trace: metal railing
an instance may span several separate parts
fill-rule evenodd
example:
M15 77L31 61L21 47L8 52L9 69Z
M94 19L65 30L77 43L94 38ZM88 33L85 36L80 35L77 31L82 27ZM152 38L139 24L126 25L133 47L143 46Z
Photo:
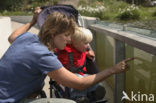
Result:
M113 38L115 42L114 57L115 58L114 62L115 64L120 61L126 58L125 53L126 52L125 47L125 43L132 46L147 52L151 54L156 55L156 40L145 36L139 35L134 34L136 33L129 32L125 32L125 26L118 26L118 28L114 29L111 28L113 27L104 26L97 24L93 24L88 27L92 30L93 34L94 32L94 38L93 43L95 46L96 42L96 35L98 35L97 32L101 32L99 33L105 35L112 37ZM124 101L121 101L122 95L123 97L122 91L126 90L125 89L125 73L120 73L122 74L117 74L115 75L114 84L114 103L124 103ZM96 53L96 48L95 51ZM93 48L94 50L94 47Z

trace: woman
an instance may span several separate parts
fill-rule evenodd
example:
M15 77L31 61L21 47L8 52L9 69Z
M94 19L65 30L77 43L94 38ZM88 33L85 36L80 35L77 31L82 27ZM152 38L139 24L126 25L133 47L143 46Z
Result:
M31 33L27 32L36 22L37 15L38 13L36 12L31 22L24 25L17 29L10 35L9 40L12 44L1 59L0 62L0 103L11 103L18 102L24 99L24 98L28 98L31 94L39 90L43 87L45 77L48 76L56 81L61 84L68 87L77 89L82 90L100 82L103 80L116 73L120 73L126 71L128 67L127 62L132 60L132 58L127 59L119 63L114 66L104 70L102 72L82 78L77 77L76 75L65 69L57 58L52 52L54 48L63 49L67 43L70 39L70 35L74 33L75 23L73 18L68 17L64 14L57 12L55 12L48 16L40 31L38 36Z

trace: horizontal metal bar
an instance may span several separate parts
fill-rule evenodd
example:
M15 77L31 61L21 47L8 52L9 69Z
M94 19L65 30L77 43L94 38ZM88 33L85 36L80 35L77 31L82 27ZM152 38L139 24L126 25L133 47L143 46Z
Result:
M101 32L103 34L110 36L115 39L122 41L134 47L138 48L154 55L156 55L156 41L148 38L144 37L134 34L122 31L112 29L104 27L94 24L95 25L90 25L89 29L90 27L90 29L95 31L97 32Z

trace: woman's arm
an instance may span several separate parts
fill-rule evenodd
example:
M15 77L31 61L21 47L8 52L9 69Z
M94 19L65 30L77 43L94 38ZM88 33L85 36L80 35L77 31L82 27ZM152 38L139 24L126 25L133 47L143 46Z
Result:
M9 36L8 41L12 44L16 38L17 37L25 32L26 32L34 25L31 21L30 23L27 23L23 25L17 29L13 32L11 32L13 33Z
M39 11L38 13L38 9L36 9L34 13L33 18L31 22L25 24L18 28L14 31L12 33L9 37L8 40L11 44L16 38L17 37L22 34L26 32L34 25L35 25L36 21L37 23L37 18Z
M68 87L77 89L82 90L91 86L92 85L96 84L104 80L110 76L114 74L115 74L127 71L127 70L129 67L127 64L127 62L132 60L135 58L129 58L119 63L114 66L104 70L103 71L96 74L90 75L86 77L82 78L77 77L77 76L66 69L64 67L57 70L53 71L47 74L49 75L49 76L57 82L63 85Z

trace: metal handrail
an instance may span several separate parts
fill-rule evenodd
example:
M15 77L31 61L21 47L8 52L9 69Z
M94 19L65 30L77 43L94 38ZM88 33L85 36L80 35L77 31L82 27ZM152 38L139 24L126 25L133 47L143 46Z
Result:
M91 24L89 28L96 31L100 31L104 34L110 36L115 39L122 41L134 47L138 48L154 55L156 55L156 41L152 39L148 38L145 36L137 35L132 33L126 32L119 30L115 30L105 27L100 26L95 24L92 25Z
M124 55L126 54L125 47L125 43L127 43L127 44L140 49L149 53L156 55L156 40L150 38L142 35L138 35L124 31L126 29L123 25L123 29L113 29L106 26L101 26L97 24L92 24L94 25L90 25L89 27L93 32L94 33L98 32L104 35L110 36L110 37L114 38L115 42L114 56L114 64L115 64L124 59L125 59L126 56ZM125 77L125 73L119 73L121 74L116 74L114 80L114 103L124 103L124 101L121 101L121 99L123 95L122 93L125 89L125 85L126 81ZM95 36L96 38L96 35Z

